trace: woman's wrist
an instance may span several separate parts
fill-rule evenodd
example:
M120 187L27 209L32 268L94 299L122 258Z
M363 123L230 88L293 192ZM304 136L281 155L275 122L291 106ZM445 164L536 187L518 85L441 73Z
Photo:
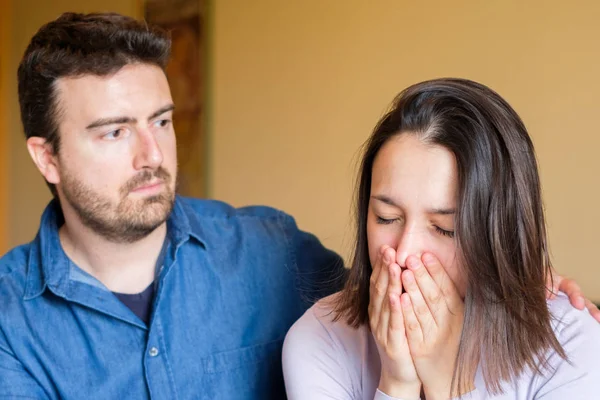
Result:
M421 382L417 381L411 382L400 382L396 380L390 379L386 377L382 374L379 384L378 389L382 392L391 397L400 398L408 400L416 399L414 400L420 399L421 387Z
M476 389L474 383L472 383L462 388L463 390L459 392L456 387L451 395L449 386L441 388L434 388L424 385L423 390L425 397L429 400L446 400L453 399L471 392Z

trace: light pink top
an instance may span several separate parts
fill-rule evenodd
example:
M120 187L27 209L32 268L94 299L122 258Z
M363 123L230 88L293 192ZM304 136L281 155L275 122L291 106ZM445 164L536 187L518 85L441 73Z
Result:
M342 320L335 322L326 298L318 302L296 322L286 336L283 351L283 369L287 393L289 400L387 400L394 399L377 390L381 367L376 345L366 325L354 330ZM580 311L572 307L566 297L562 295L547 303L554 318L553 328L569 359L570 363L555 355L550 356L550 364L556 370L543 376L525 372L514 382L504 385L504 394L494 396L486 392L481 372L477 374L475 383L476 389L462 398L467 399L493 399L596 400L600 400L600 325L585 311Z

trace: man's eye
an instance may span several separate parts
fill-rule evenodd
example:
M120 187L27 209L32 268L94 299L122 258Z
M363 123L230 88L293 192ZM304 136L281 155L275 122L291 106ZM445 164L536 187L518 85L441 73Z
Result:
M169 119L163 119L155 122L155 125L158 127L163 128L168 126L171 122Z
M120 128L121 129L118 129L111 131L104 135L104 139L105 138L109 140L115 140L123 136L124 134L124 129Z

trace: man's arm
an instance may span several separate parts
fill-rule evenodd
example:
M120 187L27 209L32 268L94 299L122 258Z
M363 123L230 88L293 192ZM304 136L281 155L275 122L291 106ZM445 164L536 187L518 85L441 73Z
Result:
M9 349L5 347L5 344L0 341L0 399L12 399L16 398L23 399L48 399L48 397L40 386L26 370L21 363L15 357Z
M304 300L311 304L322 298L341 290L345 281L347 275L347 271L344 267L344 261L338 254L324 247L317 237L310 233L299 230L294 220L291 216L284 214L286 230L291 241L291 245L297 270L298 287Z

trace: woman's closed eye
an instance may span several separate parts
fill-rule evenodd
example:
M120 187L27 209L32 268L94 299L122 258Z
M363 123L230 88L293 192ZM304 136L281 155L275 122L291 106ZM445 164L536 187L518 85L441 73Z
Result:
M377 223L379 224L383 224L385 225L393 223L396 219L388 219L378 216L377 217Z
M437 233L444 236L451 238L454 238L455 234L455 232L451 230L447 230L439 227L440 226L434 226Z

